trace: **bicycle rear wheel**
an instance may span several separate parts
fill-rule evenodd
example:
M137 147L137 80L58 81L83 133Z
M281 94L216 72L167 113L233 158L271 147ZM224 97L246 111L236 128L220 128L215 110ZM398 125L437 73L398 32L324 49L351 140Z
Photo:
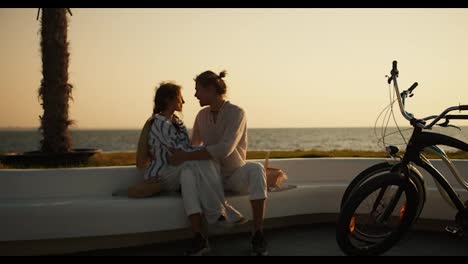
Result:
M408 230L412 224L417 214L419 199L417 188L411 180L402 179L399 174L393 173L388 173L371 179L359 186L350 197L342 209L337 222L336 238L339 246L344 253L348 255L378 255L383 253L397 243Z

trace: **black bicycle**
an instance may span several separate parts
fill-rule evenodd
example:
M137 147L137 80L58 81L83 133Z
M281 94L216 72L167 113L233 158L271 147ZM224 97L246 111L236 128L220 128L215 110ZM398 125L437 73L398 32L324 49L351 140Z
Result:
M399 162L392 165L379 164L372 167L354 179L343 196L341 209L337 224L336 235L337 243L344 253L350 255L375 255L382 254L396 244L406 233L417 219L424 206L425 198L425 189L424 180L421 173L416 169L416 165L427 171L434 178L440 192L449 204L455 207L458 212L455 218L457 225L452 231L462 233L464 228L468 228L468 211L454 189L445 178L422 153L429 151L439 156L447 165L458 181L467 190L468 184L460 175L446 153L436 145L448 146L468 152L468 144L457 139L441 134L423 131L432 129L436 124L442 127L450 127L450 120L468 120L468 115L449 115L450 111L468 111L468 105L462 105L448 108L439 115L418 119L405 110L405 102L407 98L413 96L413 90L417 87L417 83L413 84L409 89L400 93L397 80L399 74L395 60L387 84L393 84L401 112L414 128L404 155ZM395 156L398 150L390 148L389 153Z

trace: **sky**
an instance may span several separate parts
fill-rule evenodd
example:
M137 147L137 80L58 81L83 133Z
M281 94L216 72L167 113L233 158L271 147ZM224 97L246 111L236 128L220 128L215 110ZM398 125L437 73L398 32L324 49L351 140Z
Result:
M392 60L397 60L399 64L401 88L407 88L416 80L419 84L414 96L407 104L407 110L419 117L435 114L450 106L468 103L468 9L267 9L84 9L74 8L69 19L68 39L70 43L69 83L74 86L70 112L70 118L76 121L72 129L140 129L152 112L155 89L161 81L173 81L182 86L185 102L183 116L186 125L190 128L200 107L194 95L194 77L205 70L220 71L227 70L228 101L245 108L249 128L334 127L372 127L380 111L389 103L389 87L384 76L390 72ZM0 77L0 127L38 128L42 112L37 93L41 80L40 23L36 19L37 9L4 9L0 10ZM398 121L405 126L409 124L399 116Z

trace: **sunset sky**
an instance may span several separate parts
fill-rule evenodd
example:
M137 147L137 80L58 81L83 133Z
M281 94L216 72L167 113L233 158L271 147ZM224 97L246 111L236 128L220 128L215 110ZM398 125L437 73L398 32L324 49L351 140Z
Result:
M408 103L408 110L420 117L438 113L450 106L468 103L468 9L81 9L75 8L69 20L70 64L70 82L74 87L70 115L76 122L75 129L103 128L140 128L152 111L155 88L161 81L174 81L182 86L186 103L183 117L188 127L192 127L195 115L201 109L194 95L194 76L206 70L227 70L228 100L246 109L248 124L250 128L309 127L372 127L377 116L387 103L389 94L385 76L390 71L392 60L399 60L400 84L405 90L415 81L419 82L415 95ZM40 24L36 19L37 9L0 9L0 114L0 127L38 127L42 110L36 93L41 79Z

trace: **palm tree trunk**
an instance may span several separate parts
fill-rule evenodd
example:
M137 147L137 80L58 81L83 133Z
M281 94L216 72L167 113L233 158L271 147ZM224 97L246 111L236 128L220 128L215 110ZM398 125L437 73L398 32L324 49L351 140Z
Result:
M43 8L41 20L41 40L42 62L42 71L43 77L39 91L39 96L42 100L43 114L40 118L41 125L39 129L42 133L41 148L41 152L54 153L59 153L70 152L72 145L71 136L68 128L72 123L68 116L69 104L69 99L72 99L71 94L73 86L68 83L68 75L69 57L67 35L67 31L68 23L66 13L66 8Z

